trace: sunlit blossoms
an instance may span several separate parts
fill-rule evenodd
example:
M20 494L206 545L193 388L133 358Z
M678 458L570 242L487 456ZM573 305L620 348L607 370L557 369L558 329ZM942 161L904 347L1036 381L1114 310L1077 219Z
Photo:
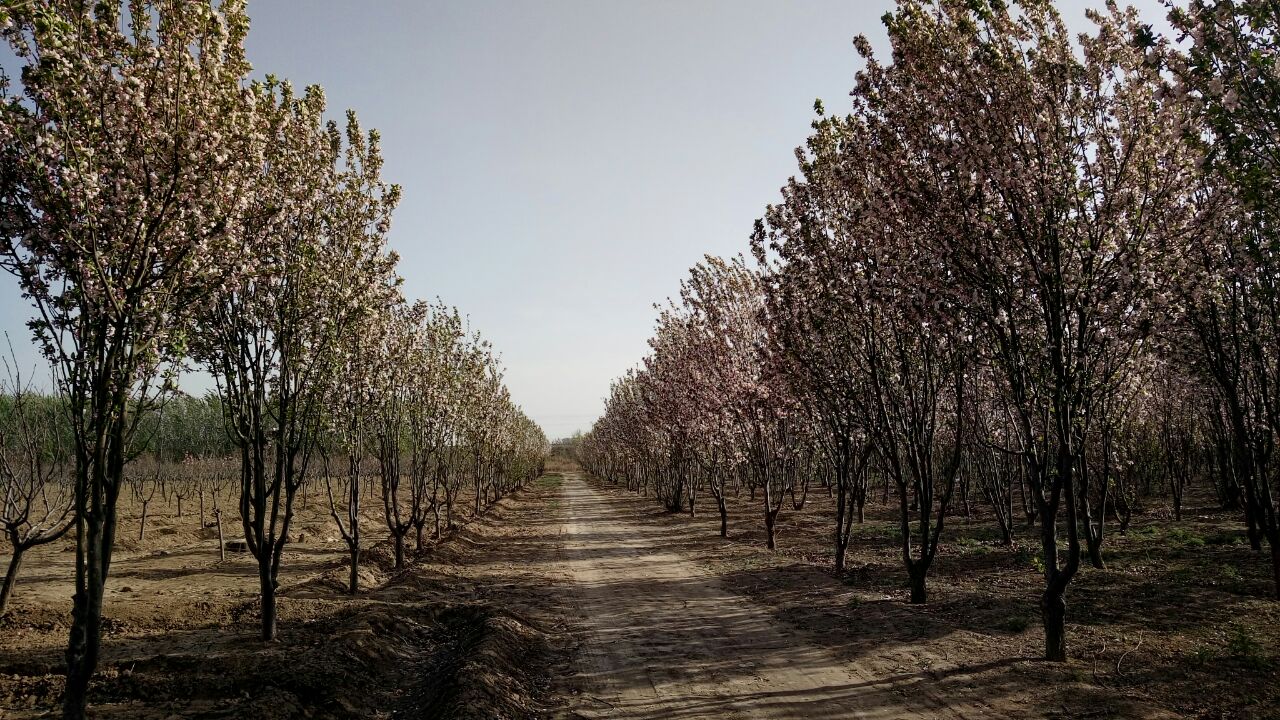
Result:
M474 343L463 353L456 311L405 303L386 238L400 189L383 181L379 134L363 131L352 111L343 125L327 120L324 93L318 86L296 93L289 82L270 76L254 81L242 47L249 25L243 0L104 2L6 0L0 3L0 33L23 65L19 81L0 76L0 264L16 277L36 313L29 327L55 369L74 443L70 514L77 539L76 588L67 661L66 718L85 717L88 687L100 653L103 595L116 533L116 507L142 422L175 387L178 370L193 360L214 376L223 422L238 456L240 525L259 570L261 636L276 637L276 590L295 500L319 454L376 455L380 461L387 524L401 562L408 528L421 529L450 473L475 479L478 509L539 472L546 438L509 400L488 347ZM6 481L5 523L21 531L24 547L66 531L67 506L40 473ZM400 487L400 454L413 455L410 503ZM145 514L155 484L129 484ZM353 576L360 546L358 532L351 540ZM418 402L431 404L430 421L415 410ZM48 501L48 511L35 519L30 511Z
M1273 3L1195 2L1171 16L1186 38L1160 38L1131 11L1109 6L1090 13L1091 31L1070 35L1051 1L901 0L885 20L892 52L882 61L864 37L854 43L863 62L847 113L829 115L819 102L813 135L797 153L800 169L758 225L751 243L757 269L713 260L697 269L680 305L664 311L643 367L615 385L604 416L583 442L582 456L597 474L655 492L669 506L693 500L677 491L721 477L764 497L772 547L771 493L821 481L835 490L833 553L840 571L872 477L897 490L902 557L912 602L926 601L926 582L957 493L981 492L1010 545L1016 515L1038 525L1046 658L1066 660L1067 588L1085 562L1101 569L1110 522L1123 531L1154 483L1166 484L1177 515L1191 475L1214 485L1225 506L1241 510L1256 549L1269 540L1280 589L1276 485L1270 449L1280 436L1275 410L1277 248L1269 217L1274 201L1277 15Z

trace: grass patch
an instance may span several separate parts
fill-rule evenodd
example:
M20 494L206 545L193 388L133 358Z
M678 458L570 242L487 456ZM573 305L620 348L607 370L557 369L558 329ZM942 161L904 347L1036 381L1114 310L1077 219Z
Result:
M1227 633L1224 646L1214 647L1210 644L1199 644L1184 653L1184 657L1189 665L1198 668L1232 666L1256 673L1266 673L1275 667L1275 659L1269 655L1266 649L1253 630L1240 623L1233 623Z
M1166 540L1170 543L1180 545L1184 547L1202 547L1207 543L1204 537L1194 532L1182 527L1174 527L1167 530L1165 534Z
M991 553L995 549L992 544L988 541L974 537L961 537L956 540L956 546L965 552L981 555Z
M1250 670L1261 672L1271 669L1272 659L1266 652L1264 647L1251 630L1242 624L1234 624L1228 637L1226 652L1228 656L1241 666Z
M1188 663L1197 668L1204 668L1217 660L1217 655L1212 648L1202 644L1196 646L1185 653L1185 657Z
M1044 561L1041 551L1037 550L1032 550L1026 546L1019 546L1016 555L1016 561L1020 564L1032 567L1039 573L1043 573L1045 569Z
M1015 634L1020 633L1026 630L1030 627L1030 620L1024 616L1010 616L994 624L996 628Z
M1246 542L1245 532L1241 531L1236 532L1224 530L1220 530L1204 537L1204 543L1208 545L1217 546L1225 546L1242 544Z

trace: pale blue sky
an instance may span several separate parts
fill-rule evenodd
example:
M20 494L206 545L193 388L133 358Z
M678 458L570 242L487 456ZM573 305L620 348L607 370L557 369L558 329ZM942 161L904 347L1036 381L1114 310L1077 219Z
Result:
M587 429L599 413L610 381L643 357L655 314L651 305L675 293L686 269L705 253L730 254L744 250L752 224L795 169L793 149L807 137L815 97L835 112L844 108L859 64L850 40L861 32L887 57L880 19L892 0L794 0L596 1L250 0L248 54L257 71L324 86L334 115L354 107L365 126L382 130L386 178L405 187L391 236L410 297L440 297L460 307L503 354L512 396L552 438ZM0 329L9 331L24 360L34 362L23 323L28 313L10 277L0 278ZM1085 28L1084 8L1103 1L1070 0L1058 3L1073 27ZM1134 2L1157 21L1164 16L1157 0Z

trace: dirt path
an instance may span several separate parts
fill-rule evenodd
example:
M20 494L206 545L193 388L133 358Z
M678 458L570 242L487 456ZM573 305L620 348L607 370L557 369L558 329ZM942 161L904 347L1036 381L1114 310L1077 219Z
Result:
M952 710L921 692L907 693L888 679L880 683L873 673L842 661L805 641L763 607L727 587L696 562L664 548L665 527L631 521L613 496L590 487L579 475L569 473L562 485L564 536L558 575L567 574L575 581L564 586L577 610L582 692L570 715L591 718L942 718L979 716Z
M904 718L909 719L1106 717L1163 720L1174 716L1081 680L1097 661L1060 666L1030 661L999 645L1007 636L975 632L878 593L851 587L803 562L714 535L714 521L663 514L648 500L570 472L553 472L459 528L402 572L391 571L385 546L367 551L368 589L355 599L345 594L346 561L319 517L299 535L281 596L281 643L258 642L250 561L240 556L221 562L193 519L157 521L148 543L121 558L108 588L108 628L93 709L102 718L240 717L663 718ZM55 546L37 555L17 598L22 610L0 619L0 717L37 718L57 712L66 631L66 553Z

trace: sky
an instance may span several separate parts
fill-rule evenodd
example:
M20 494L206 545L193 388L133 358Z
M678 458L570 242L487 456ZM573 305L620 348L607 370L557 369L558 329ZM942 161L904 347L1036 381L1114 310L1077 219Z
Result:
M587 429L599 415L611 381L643 358L656 314L652 306L676 294L687 269L705 255L745 253L751 227L796 168L794 150L808 136L816 98L833 113L844 109L860 63L850 41L864 33L883 58L889 54L880 19L893 0L370 0L249 0L252 23L246 50L258 76L271 72L298 85L324 85L332 117L354 108L364 127L382 131L385 179L404 187L390 237L409 298L439 298L459 307L502 354L511 395L552 439ZM21 364L37 363L24 323L30 313L11 277L0 277L0 329L9 333ZM1058 5L1072 28L1086 30L1085 9L1103 0L1062 0ZM1158 0L1132 0L1156 24L1165 15ZM12 58L0 58L12 75Z

